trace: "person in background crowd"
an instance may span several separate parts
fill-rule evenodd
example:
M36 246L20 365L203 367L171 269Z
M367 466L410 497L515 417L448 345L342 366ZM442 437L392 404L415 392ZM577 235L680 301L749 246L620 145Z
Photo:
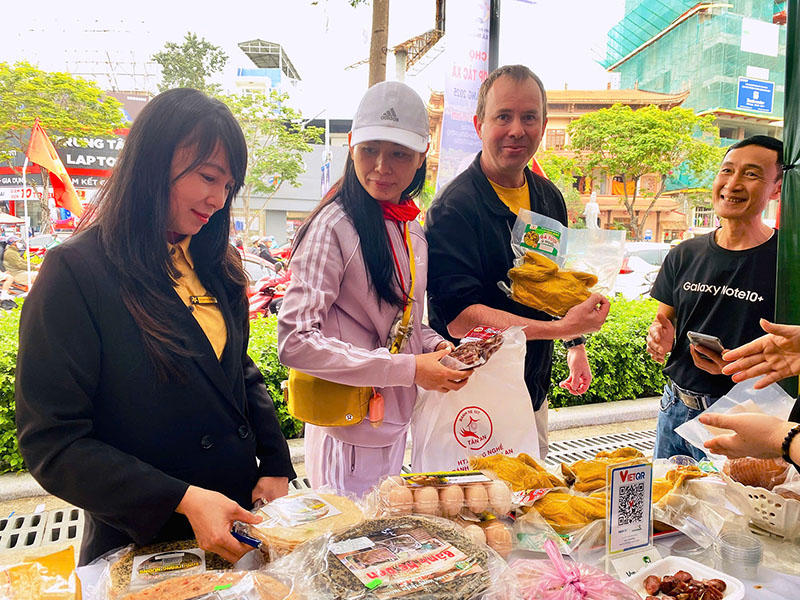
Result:
M263 377L247 353L249 330L246 278L238 252L228 242L231 203L245 180L247 149L242 131L227 106L194 89L171 89L150 100L133 124L121 155L92 212L73 237L48 252L37 281L22 309L16 377L16 409L20 449L33 476L47 491L87 511L79 564L85 564L116 547L196 538L199 546L233 562L252 549L229 534L234 522L256 523L261 520L249 511L256 500L284 496L295 473Z
M782 177L782 141L766 136L753 136L730 146L712 186L712 201L722 226L710 233L683 242L668 253L650 295L659 301L656 318L647 333L647 351L655 361L663 363L671 351L664 371L670 377L664 393L658 418L655 458L668 458L674 455L691 455L698 459L703 458L703 452L691 446L673 431L676 427L701 413L732 387L732 381L721 371L726 363L719 354L708 348L690 344L686 334L690 331L719 337L724 347L731 348L754 339L759 335L758 319L773 319L777 250L777 231L762 222L762 214L770 200L780 197Z
M271 249L275 241L275 237L269 236L259 240L258 249L257 255L274 265L278 261L271 253Z
M592 377L582 334L599 330L606 318L610 305L607 299L596 293L572 309L560 320L511 300L496 284L506 280L514 258L511 246L511 231L520 208L528 209L567 224L566 206L561 193L550 181L530 171L528 164L540 144L547 122L547 103L545 89L540 79L524 65L502 66L490 74L480 87L474 124L483 148L469 167L439 192L426 216L426 233L430 247L429 313L431 326L441 334L452 339L460 338L476 326L508 327L514 325L525 325L528 342L525 363L525 379L534 408L539 438L540 457L544 458L548 452L547 400L552 362L553 340L563 339L568 350L569 377L560 385L577 396L587 391Z
M416 221L419 211L413 199L421 192L425 177L429 129L425 104L411 88L399 82L382 82L371 87L362 99L352 124L345 172L299 230L293 247L291 280L278 317L279 356L282 363L304 373L340 384L373 388L385 398L385 417L377 429L366 420L348 427L319 427L307 423L305 431L306 465L312 487L326 486L360 495L376 485L382 476L400 473L417 387L442 391L461 389L471 374L446 368L438 361L454 347L423 323L423 305L427 280L427 246L421 226ZM397 337L397 326L410 302L412 333L396 353L390 351Z
M3 270L9 275L3 281L0 290L0 300L11 299L10 290L15 283L20 285L27 286L32 285L36 277L37 273L33 271L38 267L32 266L29 274L27 261L22 257L27 248L24 241L16 235L12 235L7 238L2 260L3 264Z

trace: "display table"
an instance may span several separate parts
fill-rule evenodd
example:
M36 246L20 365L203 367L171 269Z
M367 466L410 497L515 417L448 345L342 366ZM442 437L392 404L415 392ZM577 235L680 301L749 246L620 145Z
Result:
M763 565L759 567L756 579L747 579L734 575L745 587L745 600L787 600L800 598L800 575L794 575L776 571ZM800 544L791 544L768 538L760 538L765 544L765 560L773 559L780 554L788 564L796 565L796 570L800 574ZM654 545L662 557L672 556L671 551L673 544L689 539L681 533L658 539ZM514 550L508 558L509 563L517 559L550 560L544 552L536 552L524 550ZM693 559L713 567L713 549L708 549L703 556ZM602 565L594 565L602 570ZM569 556L564 558L569 561ZM673 573L662 573L668 575Z
M800 598L800 576L782 573L761 565L758 570L757 578L752 580L733 575L745 585L745 600L787 600L793 598ZM800 546L789 544L785 542L779 543L769 538L760 538L765 544L765 558L769 555L775 556L776 550L800 555ZM672 545L687 538L681 534L657 541L655 545L661 555L665 557L671 555L671 549ZM700 561L713 567L713 549L708 549ZM800 562L796 562L798 570L800 568Z

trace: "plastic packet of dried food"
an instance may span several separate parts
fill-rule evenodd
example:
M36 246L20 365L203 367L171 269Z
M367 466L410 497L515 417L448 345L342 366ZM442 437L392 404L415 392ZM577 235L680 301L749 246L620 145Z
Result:
M439 361L445 366L455 370L467 370L476 368L486 363L489 359L502 345L504 341L503 332L510 328L499 329L486 326L478 326L469 331L461 340L459 346Z
M532 211L520 209L511 234L511 245L516 257L522 260L528 251L541 255L553 261L559 270L587 273L595 276L597 281L589 287L591 291L606 294L610 293L623 262L625 238L625 232L618 230L590 229L570 229L563 226L556 220Z
M485 544L475 541L459 526L448 520L435 517L411 515L369 519L339 534L329 534L307 542L272 565L273 569L280 570L299 582L307 597L343 600L382 600L405 597L423 597L429 600L494 598L519 599L517 584L504 560Z
M258 504L251 512L263 518L259 524L235 523L233 534L241 541L257 548L271 560L289 553L300 544L325 533L340 531L356 524L362 520L363 516L361 508L356 500L343 493L323 488L316 490L304 490L276 499L271 502Z
M762 413L772 415L787 420L795 401L777 384L772 384L765 388L757 390L753 387L755 380L747 380L739 383L702 413L732 414L747 413ZM715 459L723 459L724 457L712 453L702 444L717 435L732 433L731 431L708 426L699 422L699 415L674 430L689 443Z
M253 571L233 571L223 572L217 571L171 578L122 596L124 600L278 600L300 599L302 596L293 592L293 585L290 579L282 576Z
M87 567L79 568L79 577L92 581L90 595L84 591L84 596L90 598L118 600L133 591L146 588L171 578L195 575L211 571L230 571L236 567L216 554L199 549L196 539L166 542L143 546L128 545L111 551L95 560Z
M640 600L639 595L633 589L596 568L580 563L566 563L552 540L547 540L543 548L550 560L516 559L510 565L510 569L518 579L522 596L526 600Z
M40 600L79 600L81 596L81 587L75 572L74 549L70 547L60 551L39 556L29 557L16 564L0 566L0 599Z

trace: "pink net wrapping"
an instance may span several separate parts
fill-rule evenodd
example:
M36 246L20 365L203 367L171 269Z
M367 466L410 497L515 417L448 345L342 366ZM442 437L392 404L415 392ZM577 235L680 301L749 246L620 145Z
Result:
M552 540L548 540L543 547L550 560L517 559L511 563L510 567L513 573L517 576L524 600L641 600L640 596L631 588L599 570L581 563L566 563Z

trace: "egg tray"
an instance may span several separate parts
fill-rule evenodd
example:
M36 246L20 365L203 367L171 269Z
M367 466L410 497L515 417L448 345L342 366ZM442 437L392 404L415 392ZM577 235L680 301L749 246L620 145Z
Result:
M464 510L478 518L486 512L499 516L508 514L512 508L512 492L507 483L499 480L487 480L486 482L440 483L427 482L422 484L418 482L408 485L398 476L386 478L379 486L380 512L392 514L407 514L411 513L449 518L462 514Z
M752 510L750 517L751 522L760 528L788 539L800 538L800 500L785 498L774 492L762 487L747 486L735 481L723 473L720 473L721 477L735 490L747 498Z

